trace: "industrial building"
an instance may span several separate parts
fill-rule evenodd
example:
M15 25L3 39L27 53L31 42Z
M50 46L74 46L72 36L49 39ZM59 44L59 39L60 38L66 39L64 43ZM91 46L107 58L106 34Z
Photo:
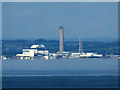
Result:
M34 59L35 56L37 56L41 58L41 57L45 56L47 56L49 53L49 51L44 49L46 47L43 45L33 45L29 48L31 49L23 49L23 53L22 54L18 54L16 55L17 59ZM41 49L42 49L42 50L41 51ZM46 58L47 57L45 57L45 58Z
M77 53L71 53L67 51L64 51L64 33L63 28L61 25L59 28L59 51L56 53L49 53L49 51L45 49L45 45L41 44L42 45L33 45L28 49L23 49L23 53L22 54L18 54L16 55L17 59L36 59L34 58L39 59L60 59L58 58L62 59L79 58L93 58L91 57L96 58L100 58L104 56L102 54L92 53L84 53L83 51L82 44L82 40L80 37L79 42L79 48Z

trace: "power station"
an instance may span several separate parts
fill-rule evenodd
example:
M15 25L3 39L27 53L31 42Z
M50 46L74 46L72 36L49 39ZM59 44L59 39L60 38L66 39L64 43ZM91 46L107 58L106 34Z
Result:
M41 45L32 45L30 49L23 49L23 53L22 54L18 54L15 56L19 59L35 59L33 58L42 59L64 59L79 58L89 58L93 57L96 58L100 58L104 56L102 54L92 53L84 53L83 51L82 44L82 40L80 37L79 42L79 48L77 53L74 52L64 51L64 31L62 26L60 26L59 29L59 51L56 53L51 53L47 50L46 50L44 45L43 44Z

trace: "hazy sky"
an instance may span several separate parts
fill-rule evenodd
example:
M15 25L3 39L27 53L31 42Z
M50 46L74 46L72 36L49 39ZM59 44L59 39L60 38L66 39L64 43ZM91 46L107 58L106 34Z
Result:
M2 10L3 8L3 14L2 12L3 18L2 20L3 24L3 39L29 39L46 38L44 39L53 38L58 38L59 36L59 26L61 26L61 24L64 28L64 34L65 38L73 38L83 37L88 38L90 37L95 38L99 37L110 38L117 38L118 30L118 9L117 2L108 3L102 2L104 3L96 3L90 2L92 3L87 2L85 3L81 2L77 3L64 3L66 2L60 3L51 3L53 2L45 3L41 2L31 3L5 3L4 1L3 5Z

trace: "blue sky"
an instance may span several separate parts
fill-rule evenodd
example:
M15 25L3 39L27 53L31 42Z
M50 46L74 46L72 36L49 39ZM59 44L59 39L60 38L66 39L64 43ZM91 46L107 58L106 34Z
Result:
M106 2L101 3L97 3L93 2L89 3L90 2L82 3L84 2L75 3L69 2L71 3L60 2L62 3L51 3L53 2L46 3L40 2L32 3L34 2L28 3L14 3L4 2L3 5L2 9L3 9L2 13L3 17L2 21L3 29L3 39L34 39L43 38L47 39L52 38L58 38L59 36L59 26L61 26L61 24L64 28L64 37L67 38L80 38L78 37L87 38L117 38L118 32L118 11L117 2L105 3Z

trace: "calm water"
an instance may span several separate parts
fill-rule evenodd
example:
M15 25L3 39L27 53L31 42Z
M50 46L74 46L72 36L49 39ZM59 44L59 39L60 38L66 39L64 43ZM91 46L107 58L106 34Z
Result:
M64 60L6 60L2 62L3 70L3 88L45 88L51 87L54 88L58 87L59 88L101 88L106 88L110 87L111 88L118 87L118 75L117 77L118 71L118 60L116 59L68 59Z

